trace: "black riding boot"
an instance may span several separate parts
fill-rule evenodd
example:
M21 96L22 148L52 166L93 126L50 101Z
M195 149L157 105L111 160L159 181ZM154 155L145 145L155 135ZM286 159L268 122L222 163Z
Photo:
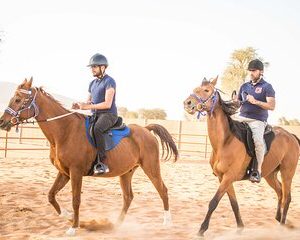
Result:
M100 135L98 135L96 143L97 143L97 150L98 148L97 157L97 162L94 166L94 175L99 175L110 172L109 171L109 169L107 165L103 163L103 160L106 158L105 153L105 147L104 138L102 134Z

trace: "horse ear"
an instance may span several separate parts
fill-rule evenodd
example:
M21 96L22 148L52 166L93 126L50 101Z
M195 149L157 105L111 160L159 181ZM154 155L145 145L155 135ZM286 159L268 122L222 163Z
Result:
M27 81L26 77L23 82L18 86L18 89L22 88L27 82Z
M27 83L27 79L25 78L21 85L25 85Z
M32 85L33 78L32 76L28 82L27 81L27 86L30 88Z
M218 78L218 74L211 82L212 85L215 86L216 86Z
M31 76L30 80L25 79L23 83L22 82L21 87L26 87L24 88L30 89L32 85L33 78Z
M208 80L204 77L202 81L201 86L205 84L209 83L209 80Z

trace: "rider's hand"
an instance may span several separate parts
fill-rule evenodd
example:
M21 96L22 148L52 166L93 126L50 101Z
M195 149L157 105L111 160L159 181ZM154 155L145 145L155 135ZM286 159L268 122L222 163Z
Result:
M80 109L80 107L78 103L72 103L72 109Z
M87 107L91 105L90 104L81 102L82 103L78 103L80 109L83 110L88 110L89 108Z
M246 100L252 104L256 104L257 100L251 95L249 93L246 98Z

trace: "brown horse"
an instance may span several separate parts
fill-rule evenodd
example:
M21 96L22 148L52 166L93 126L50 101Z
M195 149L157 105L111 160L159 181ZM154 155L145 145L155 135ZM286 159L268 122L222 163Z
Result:
M87 176L96 157L96 149L88 141L85 130L85 125L84 116L80 114L68 111L50 95L40 88L32 88L32 77L29 81L25 80L17 89L0 121L0 128L9 131L13 125L16 125L34 116L50 144L50 158L53 165L58 169L58 173L54 183L48 194L49 201L60 215L64 214L55 198L56 195L71 179L73 211L74 211L72 226L66 233L73 236L79 226L79 209L81 200L82 176ZM159 145L155 136L149 132L153 131L160 139L163 147L166 151L167 160L173 153L176 161L178 154L177 148L169 132L163 127L157 124L153 124L143 127L133 124L129 125L131 132L130 136L125 138L113 149L107 152L107 157L104 163L109 166L110 172L101 177L114 177L119 176L123 195L123 207L118 219L118 224L123 221L133 198L133 193L131 183L132 177L137 167L140 166L156 188L163 202L164 210L164 224L169 224L171 220L169 209L168 194L167 189L161 177L160 169L159 150Z
M241 217L233 185L233 182L242 180L251 159L247 153L244 144L234 136L229 127L230 121L233 121L230 116L235 113L238 107L235 101L226 102L222 100L219 93L216 89L217 77L211 81L204 80L201 86L194 89L193 94L188 97L184 102L184 108L188 113L193 114L196 112L207 112L207 123L208 133L213 150L210 159L210 163L214 173L219 178L220 184L218 190L210 202L208 211L199 231L198 235L203 236L204 232L208 229L210 218L224 194L227 193L235 216L238 228L244 227ZM276 218L281 224L285 224L287 214L291 198L291 183L297 166L299 155L299 146L300 142L298 138L280 127L274 127L275 137L271 145L270 150L265 157L262 167L262 175L270 186L274 189L278 197L278 202ZM281 182L278 180L277 175L280 170Z

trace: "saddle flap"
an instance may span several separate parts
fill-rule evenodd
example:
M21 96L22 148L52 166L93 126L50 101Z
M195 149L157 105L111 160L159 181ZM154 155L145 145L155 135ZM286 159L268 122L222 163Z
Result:
M117 122L114 126L114 127L108 130L104 133L105 149L106 151L111 149L115 147L122 139L122 138L126 137L130 135L130 130L123 121L121 117L119 117ZM96 147L95 135L94 134L94 118L90 116L88 117L87 117L85 121L86 131L87 137L90 143L95 147ZM122 124L120 125L117 124Z
M247 152L251 157L255 157L255 147L252 136L252 132L249 126L246 122L241 122L230 119L230 128L233 134L242 142L243 142L246 148ZM264 139L266 144L266 154L269 150L272 142L275 136L275 133L274 133L271 125L267 125L265 129L264 135Z

